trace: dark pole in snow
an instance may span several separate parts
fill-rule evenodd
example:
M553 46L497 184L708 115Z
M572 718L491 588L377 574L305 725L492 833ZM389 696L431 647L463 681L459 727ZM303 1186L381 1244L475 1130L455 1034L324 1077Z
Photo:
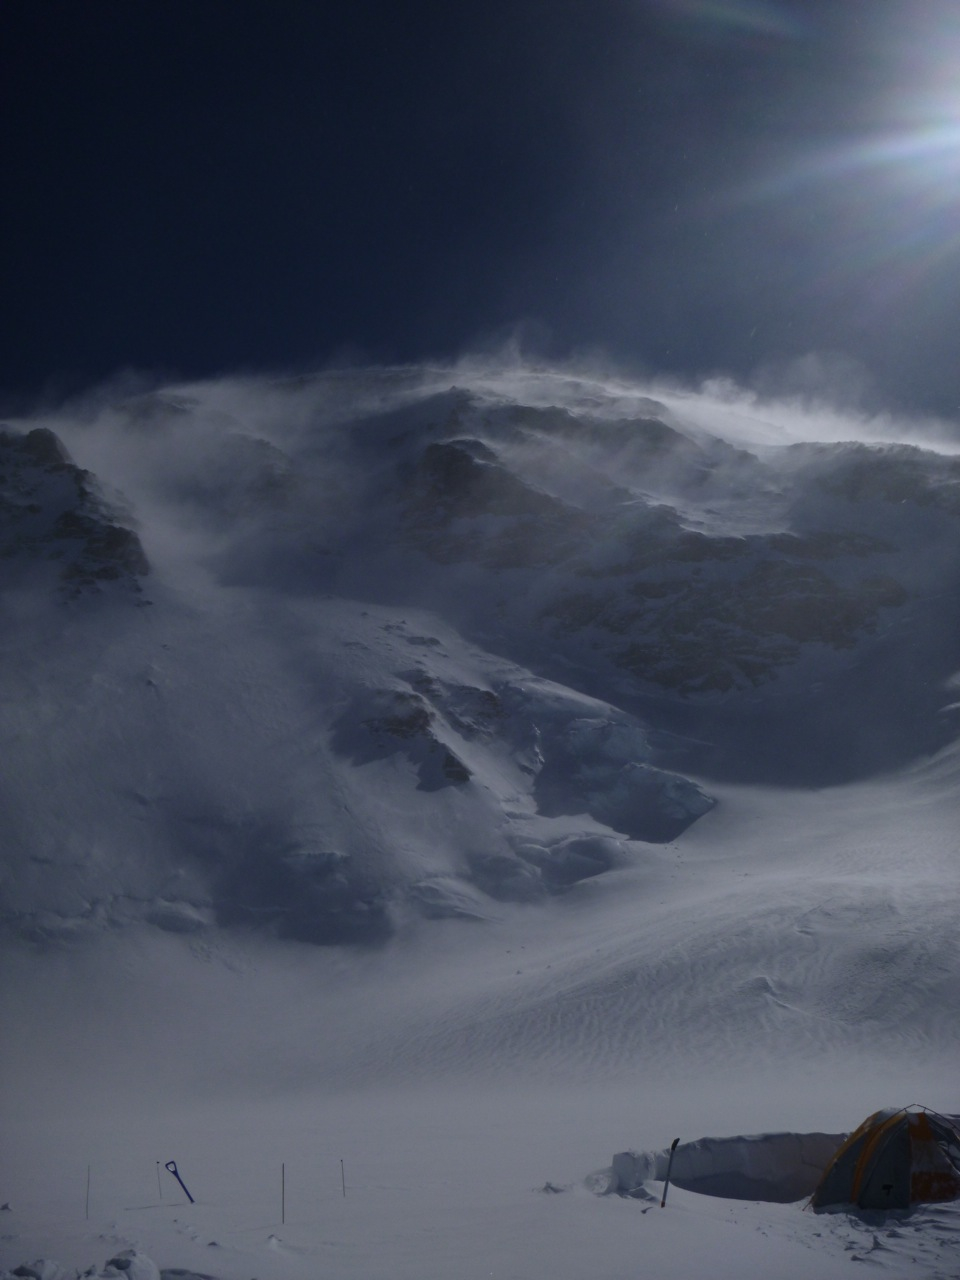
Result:
M90 1182L90 1166L89 1163L87 1167L86 1188L85 1211L85 1218L89 1220L89 1204Z
M343 1198L346 1198L345 1181L344 1162L342 1157L340 1161L341 1166L341 1170L342 1188Z
M674 1156L675 1151L679 1143L679 1138L675 1138L671 1144L662 1197L660 1205L661 1208L665 1207L668 1189L670 1181Z
M160 1173L159 1171L160 1167L160 1163L158 1160L156 1163L156 1168L158 1184L158 1190L161 1201L162 1201L162 1187Z
M285 1223L285 1163L282 1163L281 1168L281 1220L284 1225Z
M191 1204L196 1203L182 1179L178 1171L175 1161L170 1161L166 1163L165 1167L176 1179L187 1196L188 1199Z

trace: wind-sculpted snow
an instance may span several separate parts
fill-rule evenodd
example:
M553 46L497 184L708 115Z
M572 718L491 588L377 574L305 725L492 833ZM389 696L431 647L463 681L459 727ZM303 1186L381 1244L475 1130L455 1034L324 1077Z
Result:
M457 369L362 370L277 382L250 379L171 387L123 401L96 399L17 423L3 434L2 593L6 649L0 721L7 765L0 823L8 867L0 890L6 927L47 942L145 920L164 930L197 935L217 923L315 943L381 943L419 917L481 919L508 903L538 903L595 877L644 865L651 845L672 842L714 809L711 778L825 785L904 765L948 744L956 733L947 681L960 666L960 481L953 456L901 444L722 437L683 399L541 371L492 372L465 364Z
M846 1135L818 1133L770 1133L760 1135L700 1139L678 1145L670 1168L672 1185L692 1192L726 1198L787 1203L812 1195L824 1170ZM622 1194L641 1192L645 1181L664 1181L670 1159L669 1150L652 1152L619 1152L612 1158L612 1189Z

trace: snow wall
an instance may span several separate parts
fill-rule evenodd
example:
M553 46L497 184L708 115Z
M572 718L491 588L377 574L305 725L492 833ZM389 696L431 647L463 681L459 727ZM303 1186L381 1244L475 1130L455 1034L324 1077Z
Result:
M705 1138L677 1146L674 1157L670 1183L685 1190L724 1198L789 1203L812 1194L824 1169L846 1135L838 1134L789 1132L724 1138ZM613 1157L611 1190L629 1195L649 1181L663 1181L666 1176L669 1150L651 1152L621 1152Z

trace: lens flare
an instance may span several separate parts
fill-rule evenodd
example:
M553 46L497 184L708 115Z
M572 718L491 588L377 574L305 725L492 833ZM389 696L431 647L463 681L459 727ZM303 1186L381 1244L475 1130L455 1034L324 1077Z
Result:
M953 288L960 268L960 96L954 67L960 49L960 19L915 33L911 45L896 44L888 31L881 57L878 42L868 89L851 77L848 122L831 140L826 136L730 189L713 204L715 213L770 213L770 226L783 236L784 251L796 259L796 288L802 293L857 306L867 328L894 314L891 307L909 307L909 315L919 322L925 309L936 314Z
M790 38L798 38L804 34L804 28L797 15L781 4L765 0L656 0L659 6L673 16L711 26L718 30L733 33Z

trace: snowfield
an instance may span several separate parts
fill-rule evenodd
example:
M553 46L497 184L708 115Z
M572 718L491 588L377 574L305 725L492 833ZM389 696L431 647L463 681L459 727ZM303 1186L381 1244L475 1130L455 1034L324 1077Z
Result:
M0 439L1 736L0 1277L261 1280L428 1280L815 1277L847 1276L853 1260L888 1278L960 1275L960 1205L931 1205L894 1215L803 1211L808 1184L830 1143L884 1105L960 1110L959 739L960 465L947 437L709 390L696 395L568 372L466 364L450 369L360 370L289 381L227 380L121 397L106 393L8 425ZM682 1158L662 1211L662 1152L679 1136ZM173 1160L195 1204L164 1167Z

